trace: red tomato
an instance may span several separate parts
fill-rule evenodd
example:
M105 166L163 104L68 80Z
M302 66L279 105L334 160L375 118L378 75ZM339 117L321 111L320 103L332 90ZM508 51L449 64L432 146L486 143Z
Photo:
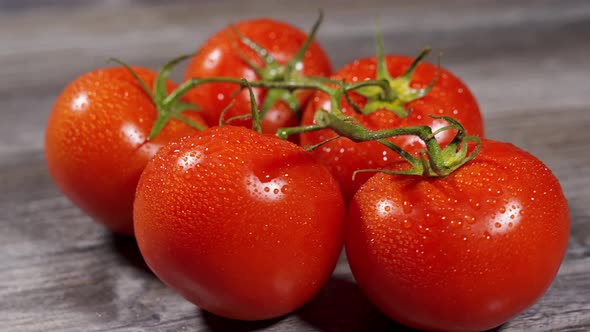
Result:
M235 49L235 45L239 45L239 49L257 66L263 66L264 62L259 55L239 40L233 29L230 25L212 36L201 48L198 53L190 62L185 75L185 79L221 76L225 77L244 78L250 81L255 81L261 78L251 66L243 60ZM292 59L308 37L306 33L284 22L268 19L256 19L235 24L234 27L242 34L268 51L268 53L278 64L285 65ZM217 125L222 111L231 101L235 92L239 85L228 83L212 83L201 85L187 93L188 100L202 107L204 117L211 126ZM268 111L263 120L262 127L264 133L275 134L278 128L298 125L299 119L285 101L279 100ZM329 58L319 44L313 41L304 56L302 63L301 73L306 76L327 76L331 74L331 66ZM224 119L251 113L248 91L243 91L236 98L235 104L228 111ZM258 88L254 88L256 98L260 106L264 103L268 90ZM311 91L302 91L296 95L299 103L303 104L311 96ZM232 122L232 124L250 127L251 122L246 120Z
M151 99L128 70L122 67L117 67L93 71L83 75L68 85L57 99L48 121L45 140L45 154L49 171L55 182L68 198L94 219L116 232L127 234L133 234L132 210L135 190L141 173L147 162L163 144L194 132L193 128L177 120L171 120L154 140L147 141L158 112ZM153 86L156 74L149 70L141 68L133 68L148 86ZM193 112L185 112L184 115L199 123L204 124L203 120ZM168 82L167 87L170 92L175 86L172 82Z
M134 209L135 229L138 245L148 265L160 279L196 305L218 315L239 320L259 320L280 316L296 309L313 297L330 277L342 247L344 204L337 184L328 171L301 148L292 143L270 135L262 135L242 127L224 126L215 127L167 146L158 153L145 169L139 182Z
M510 144L484 140L480 154L472 161L445 178L427 178L378 174L369 179L355 195L350 205L346 234L346 251L351 269L359 286L375 305L391 318L409 326L426 330L465 331L479 331L494 328L525 310L541 297L556 275L567 246L569 231L569 212L567 203L557 179L543 163L528 153Z
M358 119L361 124L369 129L374 130L421 125L429 125L434 131L449 124L443 119L433 119L429 115L450 116L462 123L470 135L483 136L483 121L476 100L464 83L447 70L441 69L440 75L433 88L426 96L406 104L406 109L413 109L408 117L402 118L389 110L381 110L365 115L359 114L343 99L342 104L343 113ZM381 168L398 159L398 155L376 141L356 143L346 138L339 138L314 150L313 155L321 162L328 167L339 183L347 202L369 177L369 173L361 173L352 181L352 173L358 169ZM345 66L331 78L339 81L358 82L376 78L377 58L364 58ZM316 93L305 109L302 120L302 125L312 125L315 111L319 109L332 110L329 96L321 92ZM421 63L414 72L410 86L416 89L425 88L436 76L437 67L426 63ZM385 56L386 62L390 74L395 78L405 73L414 59L403 56ZM416 136L400 136L389 140L412 154L425 147ZM334 136L335 132L328 130L300 134L301 146L314 145ZM456 133L456 130L448 130L437 135L437 139L443 146L449 143ZM366 98L351 92L351 99L361 107L365 106Z

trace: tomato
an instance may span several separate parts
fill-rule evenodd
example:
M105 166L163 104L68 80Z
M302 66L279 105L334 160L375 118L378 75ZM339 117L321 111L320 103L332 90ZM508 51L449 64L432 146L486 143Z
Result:
M470 135L482 136L484 132L482 118L476 100L466 85L450 72L441 68L439 77L430 92L423 97L405 104L406 109L411 109L410 115L404 118L388 110L381 109L366 115L357 113L346 100L341 101L343 114L356 118L364 126L372 130L422 125L428 125L434 130L449 125L445 120L431 118L430 115L441 116L451 116L463 124ZM358 174L353 182L352 173L359 169L381 168L395 160L399 160L399 156L376 141L356 143L347 138L339 138L320 147L313 151L313 155L320 161L327 166L340 184L347 202L358 189L369 177L368 173ZM357 82L377 78L377 58L364 58L350 63L334 74L331 78L338 81ZM329 95L317 91L305 109L302 120L302 125L311 125L314 121L313 117L316 110L321 109L331 111L332 107ZM426 88L436 76L437 67L427 63L420 63L414 72L409 87L416 89ZM391 77L399 77L407 71L413 61L410 57L389 55L384 58ZM400 136L389 140L412 154L424 148L423 142L414 136ZM317 144L336 135L332 130L323 130L301 134L301 146ZM442 146L448 144L455 134L455 130L447 130L435 136ZM366 98L351 92L350 98L362 108L366 103Z
M330 277L342 248L343 234L344 203L337 184L328 171L299 146L271 135L262 135L244 127L224 126L212 128L164 147L146 167L139 182L134 209L135 229L138 245L147 264L160 279L196 305L218 315L239 320L259 320L280 316L296 309L313 297Z
M268 54L279 65L285 65L293 59L308 37L306 33L286 23L270 19L257 19L241 22L225 28L214 35L202 45L198 53L190 62L185 75L185 79L193 78L224 77L244 78L252 82L262 78L256 70L240 57L240 53L236 49L236 44L246 57L258 67L265 66L262 57L239 40L234 28L255 43L267 50ZM217 125L222 111L230 102L239 85L230 83L211 83L201 85L191 90L187 95L188 100L202 107L205 119L211 125ZM293 109L283 98L279 98L265 113L262 125L263 132L273 134L280 128L297 125L299 120ZM319 44L313 40L303 57L299 71L302 76L327 76L331 74L331 66L329 58ZM243 91L235 97L235 104L228 110L225 119L240 115L250 114L250 103L247 91ZM266 66L263 68L269 81L280 81L286 78L277 74L281 68ZM270 91L281 93L280 91L255 88L255 95L260 107L265 103ZM294 95L299 104L304 104L311 94L311 91L301 91ZM251 122L247 120L239 120L231 123L249 127Z
M569 232L569 214L568 205L557 179L543 163L528 153L510 144L484 140L479 155L447 177L431 178L377 174L370 178L355 195L349 208L345 241L346 251L352 272L359 286L374 304L390 317L406 325L424 330L477 331L494 328L520 313L540 298L555 277L566 250Z
M69 84L57 99L47 123L45 141L45 155L49 171L56 184L70 200L94 219L115 232L126 234L133 234L132 210L135 190L140 175L147 162L161 146L170 141L192 133L196 130L177 120L171 120L154 140L146 141L157 117L157 111L152 100L126 68L122 67L115 67L86 73ZM144 68L134 68L139 77L151 87L157 74ZM185 116L204 125L204 121L195 112L184 112ZM175 86L172 82L168 82L167 87L170 92Z

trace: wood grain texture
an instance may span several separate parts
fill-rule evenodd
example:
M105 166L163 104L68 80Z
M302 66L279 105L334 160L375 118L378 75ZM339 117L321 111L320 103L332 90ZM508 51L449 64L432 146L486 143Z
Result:
M415 55L425 44L444 51L443 64L464 79L481 102L488 137L511 142L533 153L547 164L559 178L570 205L572 230L566 259L549 291L535 306L498 329L502 331L590 331L590 155L588 151L590 139L590 2L585 0L498 1L486 0L422 1L411 4L404 1L297 1L297 5L269 0L254 2L224 1L169 1L166 5L153 1L0 0L0 189L0 331L403 331L371 306L354 283L344 257L340 261L332 279L315 299L294 314L268 322L238 323L207 314L169 290L146 267L133 240L114 236L95 224L59 193L46 172L43 157L43 129L54 99L65 84L83 72L102 66L107 57L116 56L141 65L156 67L172 56L194 50L205 37L231 21L266 15L283 19L302 27L310 26L318 7L325 8L327 16L319 37L337 68L354 58L373 55L374 18L380 16L388 51Z

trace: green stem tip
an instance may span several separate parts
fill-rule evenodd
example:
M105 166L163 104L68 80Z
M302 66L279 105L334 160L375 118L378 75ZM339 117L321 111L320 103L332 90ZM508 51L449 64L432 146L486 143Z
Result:
M158 73L154 82L154 86L151 88L141 78L133 68L122 60L114 58L109 59L108 62L113 62L118 64L128 70L144 91L151 99L155 106L157 111L157 117L153 125L147 141L154 139L171 119L175 119L181 121L197 130L201 131L206 128L202 125L182 115L182 112L189 111L198 111L201 107L181 100L182 95L176 95L174 92L169 95L167 90L166 83L172 70L180 63L194 56L194 54L183 55L173 59L166 63Z

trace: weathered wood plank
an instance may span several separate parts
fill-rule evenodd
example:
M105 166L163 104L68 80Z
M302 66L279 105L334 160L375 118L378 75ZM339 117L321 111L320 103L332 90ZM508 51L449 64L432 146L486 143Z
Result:
M415 55L425 44L444 51L443 64L455 72L467 82L478 98L485 116L489 114L537 107L567 109L586 106L590 90L587 80L590 70L587 61L590 44L590 1L540 1L531 6L525 2L495 5L493 1L458 1L446 5L448 12L441 13L436 1L432 0L420 5L390 4L386 1L376 1L364 5L336 6L326 2L327 16L319 38L333 59L336 68L356 57L368 56L374 53L374 17L381 16L388 51ZM70 81L83 72L104 66L107 58L117 56L130 62L156 68L173 55L190 52L211 33L232 21L259 15L256 6L238 11L229 2L216 4L185 5L123 9L124 15L116 15L115 9L108 6L70 12L66 15L60 11L35 11L25 16L11 15L0 16L0 77L0 97L3 102L0 131L6 133L0 143L0 153L40 148L42 143L42 129L57 93ZM315 7L324 4L307 1L301 7L289 8L284 2L271 6L266 15L275 15L302 27L309 26L315 16Z
M164 5L153 0L107 1L54 0L34 1L0 0L0 189L0 331L357 331L404 330L373 308L354 283L344 258L340 261L331 281L314 300L292 315L268 322L250 323L233 322L203 312L168 289L147 269L132 239L113 236L94 223L59 193L46 172L42 151L44 123L54 99L64 85L80 73L103 65L106 58L115 55L131 62L154 67L174 55L191 51L208 35L229 22L263 14L284 19L302 27L312 24L317 6L325 8L327 17L319 38L338 67L356 57L373 55L374 18L380 15L388 50L412 55L426 44L445 51L442 63L460 75L474 91L482 106L488 137L511 142L533 153L547 164L559 178L571 208L572 230L566 258L552 287L535 306L498 329L504 331L590 331L590 156L588 151L590 115L590 61L590 2L584 0L495 2L491 0L438 2L431 0L415 3L381 0L340 2L301 0L296 5L268 0L244 3L229 1L171 1Z
M169 290L148 272L132 239L114 237L93 223L59 194L46 173L41 155L38 151L14 155L0 162L0 182L4 189L0 195L0 231L3 249L0 258L0 314L0 330L38 331L43 330L78 331L82 323L85 331L139 331L150 330L173 331L235 331L265 328L271 331L345 331L401 329L371 306L353 282L345 260L340 262L331 281L316 299L296 313L283 319L253 324L236 323L204 313ZM583 148L557 149L570 144L566 135L538 135L535 140L515 130L517 120L529 118L533 112L522 112L514 114L498 113L489 120L490 135L502 137L541 155L549 165L553 163L572 207L572 235L566 261L551 289L533 308L502 327L505 331L544 331L552 329L580 330L590 326L590 278L590 230L587 226L590 216L590 203L587 189L588 179L570 179L570 175L579 172L588 175L590 171L590 156L580 153ZM539 116L521 128L524 132L545 131L556 125L565 132L576 132L583 128L590 116L583 110L569 110L581 121L567 121L560 117L556 123L548 116ZM574 161L562 164L560 160Z

